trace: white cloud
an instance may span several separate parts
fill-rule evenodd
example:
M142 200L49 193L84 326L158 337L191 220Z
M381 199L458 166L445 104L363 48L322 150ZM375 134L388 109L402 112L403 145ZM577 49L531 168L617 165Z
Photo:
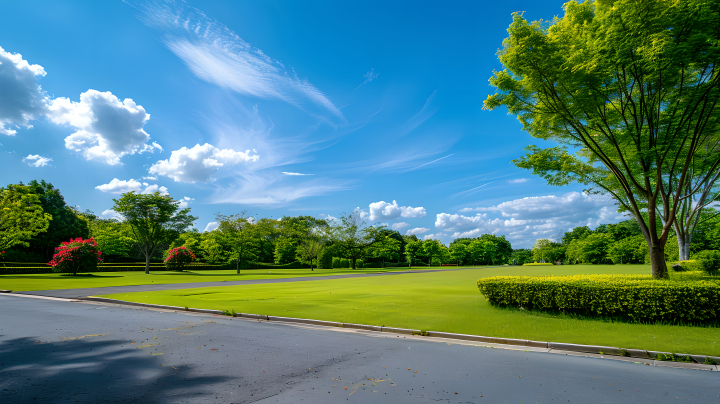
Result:
M394 223L391 227L391 229L396 231L400 231L406 228L411 226L411 225L405 222L400 222L398 223Z
M38 155L28 155L27 157L23 158L22 162L27 162L29 166L40 167L47 166L45 165L50 165L49 162L52 161L52 158L49 158Z
M427 240L434 239L440 241L448 235L442 233L438 233L436 234L431 234L425 235L423 236L423 240Z
M507 180L507 183L512 183L510 184L519 183L523 183L529 181L529 179L527 178L520 178L518 179L513 179Z
M204 232L209 232L214 230L218 228L219 226L219 222L211 222L209 223L208 223L204 230Z
M184 209L188 207L190 202L194 200L194 198L191 198L186 196L180 200L178 204L179 209Z
M579 226L588 226L593 228L602 223L615 223L629 218L618 212L611 199L601 196L575 192L571 192L560 196L552 196L530 197L501 203L495 206L462 209L461 212L479 211L475 216L443 213L437 214L435 224L436 228L448 233L451 238L466 237L475 237L486 233L506 236L517 247L530 247L538 238L554 238L558 230L566 231Z
M282 172L282 174L290 176L311 176L315 174L307 174L291 172Z
M128 98L121 102L117 97L110 92L100 92L92 89L80 94L80 102L75 102L63 97L54 99L50 104L48 117L56 124L66 124L76 128L76 132L65 138L65 148L80 152L89 160L99 160L111 165L119 164L122 156L163 149L157 143L147 144L151 137L142 129L150 117L142 106L136 104L133 100Z
M283 174L270 172L264 173L244 172L239 174L235 182L220 189L210 198L212 203L226 203L260 205L272 205L276 206L285 205L296 199L329 194L333 192L352 188L350 182L327 179L311 179L298 184L294 181L290 184L282 180L287 178Z
M149 180L157 180L157 177L151 176L145 176L143 177L142 178L142 179Z
M410 229L404 234L409 235L416 235L425 233L431 229L428 228L412 228L414 229Z
M47 98L37 83L37 79L46 75L45 71L42 66L35 64L31 65L18 54L7 52L0 46L0 134L12 136L18 132L11 127L17 128L21 126L31 128L30 121L45 113L47 106Z
M202 145L197 144L193 147L189 149L184 147L178 150L173 151L170 158L166 160L161 160L151 166L149 170L150 174L154 174L166 176L172 178L178 182L184 182L191 183L212 181L211 177L220 167L227 166L232 166L240 163L258 161L259 155L253 155L249 149L244 152L235 151L231 149L219 149L210 144L206 143Z
M306 79L300 79L293 69L286 68L282 63L267 56L259 49L253 47L224 25L204 15L202 11L179 3L163 3L158 2L145 5L144 22L165 32L164 43L174 53L183 60L191 71L199 78L223 88L231 89L241 94L267 99L278 99L296 106L314 115L323 116L331 120L346 121L339 109L319 90Z
M394 220L400 217L406 218L425 217L426 213L425 209L421 207L399 206L397 202L393 200L392 204L384 201L374 202L369 205L369 220L374 221L383 219L386 220Z
M156 184L150 185L146 183L142 183L133 179L127 180L121 180L114 178L110 183L97 186L95 188L103 192L118 194L129 192L136 192L144 194L150 194L158 191L162 195L168 195L168 188L159 186Z
M111 209L107 209L101 213L101 217L105 218L106 219L115 219L121 221L122 217L115 211Z

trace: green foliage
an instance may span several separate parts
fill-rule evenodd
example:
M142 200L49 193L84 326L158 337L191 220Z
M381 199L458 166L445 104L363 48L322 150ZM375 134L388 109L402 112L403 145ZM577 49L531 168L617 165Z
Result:
M358 269L362 269L364 266L364 261L362 259L358 259L357 261L356 259L356 268Z
M332 260L332 268L341 268L341 264L340 259L339 257L333 257Z
M318 264L318 268L325 269L329 269L333 268L333 259L332 254L333 252L331 247L326 246L320 250L317 260Z
M518 265L523 265L527 263L531 263L533 260L532 254L532 250L528 249L517 249L513 251L513 252L508 262L510 264L514 262Z
M511 306L525 309L567 313L572 314L613 318L624 318L639 322L700 323L711 323L716 322L720 313L720 282L709 280L659 280L643 275L578 275L572 276L538 277L494 277L477 280L480 291L493 305L502 307Z
M544 260L546 262L555 262L564 258L566 248L561 244L553 242L547 239L538 239L532 249L533 260L538 263Z
M618 240L610 245L607 250L607 256L614 264L626 264L630 263L634 264L643 263L645 256L647 253L647 244L644 237L641 235L637 235Z
M520 12L515 14L498 56L505 69L494 73L490 82L498 91L486 99L484 106L489 109L505 106L532 136L560 145L547 148L528 146L528 154L513 162L519 167L532 170L553 185L564 185L574 182L590 186L593 191L613 196L621 210L633 213L650 245L653 277L664 278L667 272L663 252L679 207L692 205L693 197L713 185L720 162L720 154L717 149L720 120L720 84L715 67L720 63L720 46L717 29L720 13L717 3L700 0L673 2L662 0L630 0L626 1L571 1L564 5L564 16L548 21L528 22Z
M131 227L133 236L140 249L146 258L146 273L149 273L149 262L157 247L163 242L170 243L182 232L188 228L197 218L190 215L190 208L179 209L178 202L168 195L162 195L157 192L153 194L137 194L133 192L123 194L120 199L114 199L114 205L113 210L124 218L124 222Z
M283 265L294 261L297 253L297 248L296 243L291 239L286 237L282 237L277 240L275 244L274 263L278 265Z
M340 269L341 268L350 268L351 266L351 261L345 258L340 258L338 264Z
M0 188L0 251L4 251L11 247L20 245L29 247L29 240L48 229L52 216L44 212L37 195L32 193L29 187L20 185L11 185L6 188Z
M699 270L711 275L717 275L720 271L720 251L712 250L705 250L697 253L693 255L694 265L694 269Z
M132 231L128 226L113 219L108 220L104 219L95 219L90 221L90 233L97 243L100 250L107 256L113 256L126 257L130 256L136 240L132 237Z
M356 210L349 214L344 214L324 229L325 236L335 245L339 253L351 260L353 270L355 267L356 260L365 256L376 243L388 242L387 238L381 232L386 226L368 225L362 218L359 211Z

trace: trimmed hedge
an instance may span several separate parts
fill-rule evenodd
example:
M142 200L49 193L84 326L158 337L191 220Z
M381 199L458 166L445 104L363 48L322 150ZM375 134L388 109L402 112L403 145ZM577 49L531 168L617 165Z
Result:
M36 274L53 273L52 267L45 265L41 266L27 267L6 267L0 266L0 274ZM131 266L125 265L111 265L103 264L99 266L91 271L86 271L80 270L79 273L111 272L134 271L144 271L145 267L144 263L141 265L135 265ZM220 265L196 264L192 264L185 267L185 270L217 270L228 269L224 266ZM164 265L150 264L150 271L168 271Z
M579 275L577 276L531 277L493 277L480 279L477 283L481 293L495 306L508 307L601 317L626 319L644 322L697 323L716 323L720 314L720 281L703 279L687 280L653 280L650 275Z
M552 263L524 263L526 264L522 264L522 266L550 266L555 265Z

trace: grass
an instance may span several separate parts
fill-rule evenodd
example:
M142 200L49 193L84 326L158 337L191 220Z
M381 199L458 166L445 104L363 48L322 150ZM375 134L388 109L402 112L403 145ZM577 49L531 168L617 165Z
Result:
M101 272L73 275L55 273L37 274L14 274L0 275L0 289L23 291L66 289L119 286L154 284L168 284L202 282L235 281L241 280L286 278L312 276L322 276L403 271L408 268L375 268L354 270L350 269L317 269L313 271L306 269L267 269L241 270L241 274L237 274L235 270L210 270L174 272L168 271L154 271L151 268L150 275L140 271ZM441 269L437 267L413 267L413 270Z
M569 266L533 266L467 269L469 270L363 278L327 280L273 284L199 288L179 290L107 295L105 297L129 301L282 316L491 336L571 343L602 345L680 353L720 356L720 332L719 328L661 324L640 324L576 318L492 307L479 292L476 284L477 278L502 275L515 276L594 274L649 274L649 265L573 265Z

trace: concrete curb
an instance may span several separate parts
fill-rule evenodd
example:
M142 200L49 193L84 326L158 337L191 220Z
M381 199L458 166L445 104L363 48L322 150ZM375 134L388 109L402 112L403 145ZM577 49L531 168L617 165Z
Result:
M379 332L385 332L461 340L496 344L542 348L548 349L548 352L558 351L578 353L598 354L602 355L639 358L653 360L658 363L679 365L688 364L708 366L708 370L719 371L720 357L686 354L674 354L678 356L688 356L698 363L663 361L657 360L659 354L670 355L670 352L663 352L590 345L550 342L462 334L434 331L423 332L419 330L369 325L275 316L262 315L245 313L235 313L235 317L280 322L355 329ZM93 301L153 308L168 309L218 315L222 315L223 311L217 310L191 308L163 305L140 303L91 296L73 301ZM716 365L704 365L705 358L715 361Z

